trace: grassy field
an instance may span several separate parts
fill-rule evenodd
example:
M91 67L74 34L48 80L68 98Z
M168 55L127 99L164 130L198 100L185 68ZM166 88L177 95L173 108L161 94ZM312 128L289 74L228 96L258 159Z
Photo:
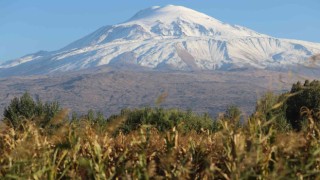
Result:
M28 117L16 116L20 123L13 126L10 120L1 121L0 134L0 179L318 179L320 175L320 126L312 111L307 108L303 108L304 120L299 130L294 130L289 123L285 121L281 110L283 102L278 99L294 96L290 94L285 95L280 98L271 94L266 94L257 104L256 112L249 117L243 117L237 107L231 107L214 120L205 114L201 115L195 114L189 111L185 112L173 109L166 110L159 108L145 108L133 110L124 110L119 114L106 119L101 114L90 111L87 115L70 117L68 110L61 109L47 121L48 116L42 115ZM47 107L54 107L33 104L32 108Z

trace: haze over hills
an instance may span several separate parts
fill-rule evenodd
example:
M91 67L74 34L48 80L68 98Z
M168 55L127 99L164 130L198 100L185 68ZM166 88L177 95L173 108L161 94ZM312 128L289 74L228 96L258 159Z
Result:
M253 111L258 98L267 91L282 92L290 87L296 80L285 73L272 72L264 70L228 71L184 72L166 72L151 70L147 71L125 70L118 70L108 67L99 67L92 71L81 71L73 73L63 73L59 75L51 76L43 75L39 76L13 77L0 79L0 117L4 108L9 105L12 98L20 96L27 91L36 99L39 98L44 101L57 101L65 108L69 108L74 112L81 114L85 114L90 109L102 112L107 116L120 113L121 109L128 108L139 108L148 106L155 107L158 96L165 95L164 101L158 106L165 108L177 108L185 110L190 109L195 112L204 113L208 113L214 117L219 113L224 112L229 105L237 105L245 113L249 115Z
M22 75L55 74L59 72L64 72L75 71L92 68L104 65L108 65L114 67L142 67L163 70L184 70L188 71L203 70L228 70L242 68L275 69L283 69L301 64L305 64L309 59L309 57L320 53L320 44L295 40L281 39L262 34L241 26L227 24L199 12L180 6L169 5L164 7L155 6L141 11L125 22L115 25L103 27L83 38L74 42L59 50L51 52L41 51L4 63L0 65L0 77L17 76ZM317 67L320 64L316 62Z

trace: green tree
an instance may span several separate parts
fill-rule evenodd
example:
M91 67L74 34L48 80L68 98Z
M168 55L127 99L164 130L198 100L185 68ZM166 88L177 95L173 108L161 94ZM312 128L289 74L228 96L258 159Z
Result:
M16 97L13 98L9 106L5 108L3 116L16 128L19 125L23 118L29 119L33 117L37 111L36 108L36 104L33 100L29 93L25 92L20 98Z
M307 81L306 81L303 86L300 82L298 82L292 86L290 93L292 96L287 100L286 105L287 107L286 112L286 116L289 121L294 129L296 130L300 130L302 125L302 122L305 117L301 114L301 108L305 107L309 109L312 114L311 115L315 121L320 121L320 118L318 114L320 107L320 81L315 80L311 82Z
M39 125L43 127L47 125L54 116L60 111L61 111L60 105L56 102L48 103L50 102L48 102L44 104L39 99L36 103L28 92L25 92L20 98L16 97L14 97L8 107L5 108L3 113L5 120L11 124L14 128L17 128L23 121L24 120L35 120L35 119L39 120Z
M274 128L280 131L286 132L290 130L291 130L291 126L288 122L286 116L286 101L289 95L288 93L284 93L280 95L275 94L271 92L268 92L262 96L258 101L256 106L256 110L253 116L260 119L260 120L267 121L273 121L272 123Z

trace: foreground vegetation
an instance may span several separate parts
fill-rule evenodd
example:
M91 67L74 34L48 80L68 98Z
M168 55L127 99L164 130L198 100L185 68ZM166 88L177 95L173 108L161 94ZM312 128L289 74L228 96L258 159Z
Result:
M5 110L4 114L5 118L1 123L0 132L0 179L152 179L305 179L316 179L320 177L320 125L319 121L320 95L320 83L316 81L303 83L294 84L290 92L279 95L268 93L258 101L255 113L246 118L242 116L238 108L232 106L222 115L213 120L207 115L198 115L189 111L185 112L173 109L169 110L158 108L148 108L133 110L124 110L119 114L106 119L101 114L90 111L84 116L73 115L69 117L70 111L60 108L58 103L43 103L39 101L35 101L27 94L19 98L15 98Z

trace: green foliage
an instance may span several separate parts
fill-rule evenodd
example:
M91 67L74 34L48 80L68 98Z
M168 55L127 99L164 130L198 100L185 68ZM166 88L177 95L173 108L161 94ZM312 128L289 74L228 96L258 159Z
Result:
M233 106L229 106L226 111L225 114L225 118L235 121L240 121L241 115L242 113L240 109L236 106L232 105Z
M47 102L43 105L39 105L39 102L37 109L40 109L38 114L37 114L42 120L40 122L40 126L44 127L49 124L50 124L50 121L54 118L57 113L61 111L61 108L58 102Z
M41 127L45 127L60 110L61 112L61 108L58 102L48 102L44 104L39 99L36 103L33 99L30 95L30 94L26 92L20 98L16 97L12 100L8 107L7 106L4 110L4 114L3 114L6 121L10 123L14 128L18 128L24 120L39 120L39 122L38 122Z
M255 116L267 121L274 121L274 127L282 131L290 131L291 128L300 131L302 127L304 119L307 117L306 113L302 113L302 109L308 109L312 117L316 121L320 120L319 112L320 104L320 81L311 81L306 80L304 84L300 82L293 84L290 93L284 93L280 95L276 95L271 92L266 93L258 102L256 107Z
M143 125L154 127L160 131L164 131L174 128L172 127L176 127L182 132L189 132L193 130L199 132L202 130L211 130L215 131L216 126L213 120L207 114L201 115L197 115L189 111L185 112L175 109L165 110L161 108L142 108L144 109L128 110L123 110L120 115L109 118L108 121L113 121L119 119L124 118L125 120L123 124L120 128L121 131L127 133L137 129Z
M279 95L277 95L271 92L267 92L259 99L257 103L255 112L253 116L254 118L258 118L263 121L270 122L272 123L273 127L282 132L287 132L291 130L291 126L287 121L286 116L285 118L286 103L285 105L286 101L288 95L286 93Z
M82 117L82 119L86 119L89 122L93 124L102 125L106 124L107 122L106 118L104 117L103 113L99 112L95 112L94 110L90 109L84 117ZM77 117L72 117L75 118Z
M17 127L20 123L21 122L23 117L29 119L33 117L37 112L38 114L38 109L36 108L36 104L33 100L29 93L25 93L21 98L16 97L12 100L10 104L4 111L4 117L15 127Z
M301 130L302 126L302 122L306 116L301 115L301 110L302 108L306 108L310 110L311 112L312 118L316 121L320 121L319 111L320 107L320 81L315 80L311 82L310 83L307 79L303 85L302 86L302 82L298 82L292 86L290 93L292 95L287 101L286 105L287 107L286 112L286 116L287 118L290 122L294 129L299 130Z

